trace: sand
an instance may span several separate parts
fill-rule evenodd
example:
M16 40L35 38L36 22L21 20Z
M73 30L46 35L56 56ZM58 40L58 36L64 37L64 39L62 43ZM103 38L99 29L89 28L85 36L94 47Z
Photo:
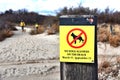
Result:
M31 29L29 28L25 28L26 32L22 32L20 27L16 26L18 30L19 31L14 31L14 36L11 37L1 42L0 43L0 75L1 79L0 80L36 80L59 80L60 78L60 70L59 65L60 67L59 58L59 36L58 34L54 35L50 35L48 36L46 32L42 34L34 35L30 35L29 33Z

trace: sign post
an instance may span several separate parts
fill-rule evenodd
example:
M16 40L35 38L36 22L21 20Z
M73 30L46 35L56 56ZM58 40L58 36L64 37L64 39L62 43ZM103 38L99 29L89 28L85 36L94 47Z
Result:
M98 80L97 59L97 48L96 31L97 21L97 17L92 15L87 15L75 16L71 15L73 16L61 16L60 19L60 59L61 65L60 63L61 80Z

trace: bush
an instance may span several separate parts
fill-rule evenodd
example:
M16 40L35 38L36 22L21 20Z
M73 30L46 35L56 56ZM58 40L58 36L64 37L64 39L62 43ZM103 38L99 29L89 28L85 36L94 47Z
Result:
M107 42L108 40L108 36L107 35L103 33L104 34L99 34L97 37L97 41L100 42Z
M50 27L47 31L48 35L55 34L55 30L51 28Z
M31 35L40 34L44 32L45 31L45 27L43 26L39 26L38 29L39 30L37 30L33 28L30 32Z
M120 56L116 57L117 64L118 62L120 65Z
M120 44L120 39L118 35L111 35L109 38L109 42L111 46L116 47L118 47Z
M0 41L3 41L5 39L2 34L1 32L0 34Z
M15 24L7 21L4 21L0 20L0 30L9 29L14 30L18 30L15 28Z
M3 29L4 36L7 37L11 37L13 34L13 32L9 29L5 29L4 31Z
M10 29L4 29L0 31L1 32L0 35L0 41L3 41L5 38L10 37L14 34L13 33Z
M14 31L16 31L17 30L14 23L9 22L5 22L4 25L4 26L6 29L10 29Z
M100 42L105 42L109 41L110 32L109 32L107 28L99 28L98 31L97 41Z
M107 73L111 72L111 68L109 67L111 67L111 63L108 61L104 61L99 65L98 72L101 73L102 71L106 71L104 72Z
M57 32L59 32L59 27L58 23L56 23L52 24L52 27L47 30L48 35L55 34Z
M97 36L97 41L100 42L106 42L110 43L111 46L116 47L120 46L120 30L119 25L114 25L113 28L113 34L110 33L110 26L109 28L108 24L104 24L104 25L99 26L101 25L99 25L97 33L98 33Z
M110 67L110 62L108 61L104 61L103 64L102 62L100 66L103 68L107 68Z
M44 26L40 26L39 28L38 26L37 34L40 34L44 32L45 31L45 27Z
M33 28L30 32L31 35L33 35L37 34L35 30Z

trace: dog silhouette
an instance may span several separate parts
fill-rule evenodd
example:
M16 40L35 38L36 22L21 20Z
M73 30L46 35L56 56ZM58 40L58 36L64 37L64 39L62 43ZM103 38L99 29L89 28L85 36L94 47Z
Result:
M80 37L76 36L73 32L71 35L73 38L74 39L77 37L78 37L75 41L74 43L76 44L76 40L79 40L79 42L83 41L82 42L84 41L82 37L80 35Z

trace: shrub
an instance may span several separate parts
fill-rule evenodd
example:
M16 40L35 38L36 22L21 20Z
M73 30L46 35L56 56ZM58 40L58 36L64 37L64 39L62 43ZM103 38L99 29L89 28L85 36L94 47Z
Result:
M100 34L96 37L98 38L97 41L100 42L107 42L108 40L108 36L105 34Z
M104 23L102 24L101 25L102 28L107 28L109 26L105 23Z
M7 28L15 31L17 30L14 23L8 22L6 22L5 25Z
M116 47L118 47L120 44L120 39L118 35L111 35L109 38L109 42L111 46Z
M44 32L45 31L45 27L44 26L40 26L39 28L38 26L37 34L40 34Z
M118 62L120 65L120 56L116 57L117 64Z
M100 66L103 68L107 68L110 67L110 62L108 61L103 61Z
M111 63L108 61L106 60L102 62L101 63L99 66L98 71L99 73L103 71L107 72L107 73L111 71L109 68L110 66L111 68Z
M4 29L3 31L3 35L6 37L10 37L14 34L13 33L10 29Z
M56 31L54 32L59 32L59 24L58 23L54 23L52 26L52 28Z
M30 32L31 35L33 35L37 34L35 30L33 28Z
M37 30L33 28L30 32L31 35L40 34L44 32L45 31L45 27L43 26L39 26L38 29L39 30Z
M15 28L15 24L7 21L4 21L0 20L0 30L9 29L14 30L18 30Z
M97 32L98 33L97 36L97 41L100 42L106 42L110 43L110 45L114 47L118 47L120 44L120 30L119 25L114 25L113 28L113 34L110 33L110 27L106 24L101 26L99 25Z
M109 38L110 34L107 28L99 28L98 31L97 41L100 42L105 42L109 41Z
M50 27L47 31L48 35L55 34L55 30L51 28Z
M59 32L59 27L58 23L56 23L52 24L52 27L47 30L48 35L55 34L57 32Z
M5 39L2 34L1 32L0 34L0 41L3 41Z
M5 38L10 37L14 34L13 33L10 29L4 29L0 31L1 32L0 35L0 41L3 41Z

